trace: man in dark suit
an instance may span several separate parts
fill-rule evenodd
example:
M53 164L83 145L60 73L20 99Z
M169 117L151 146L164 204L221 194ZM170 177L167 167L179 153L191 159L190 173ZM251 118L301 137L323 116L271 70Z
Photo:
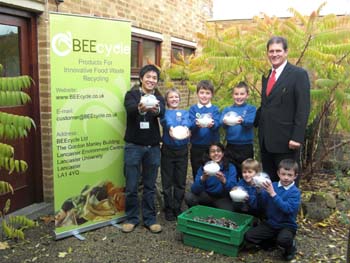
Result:
M261 105L257 113L256 123L258 126L260 150L263 169L270 177L272 181L278 181L277 168L280 161L284 159L294 159L298 164L300 170L300 149L304 141L304 136L310 110L310 84L307 72L302 68L292 65L287 61L288 49L287 40L282 37L272 37L267 43L267 55L272 67L268 77L263 76L262 81L262 86Z

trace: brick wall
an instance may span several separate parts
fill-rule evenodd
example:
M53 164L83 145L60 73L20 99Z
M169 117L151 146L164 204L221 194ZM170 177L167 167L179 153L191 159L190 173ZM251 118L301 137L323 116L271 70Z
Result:
M48 0L45 10L38 18L38 38L40 105L41 119L43 179L44 195L45 202L53 200L53 172L52 165L51 124L50 85L49 44L49 12L55 12L79 14L100 17L131 20L132 26L162 34L164 39L161 48L162 52L161 57L166 61L170 61L171 44L170 39L174 37L194 42L198 42L196 36L197 32L205 33L205 21L209 18L212 8L212 0L160 0L156 1L142 0L66 0L57 6L54 0ZM187 105L188 92L185 88L181 88L183 106Z

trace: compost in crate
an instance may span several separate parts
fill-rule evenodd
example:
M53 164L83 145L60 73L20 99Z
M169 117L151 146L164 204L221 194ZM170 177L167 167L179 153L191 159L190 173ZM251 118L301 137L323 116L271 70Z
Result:
M238 226L237 223L232 220L224 218L216 218L213 216L201 217L197 216L193 218L196 221L203 222L216 225L219 226L226 227L231 229L235 229L239 227Z

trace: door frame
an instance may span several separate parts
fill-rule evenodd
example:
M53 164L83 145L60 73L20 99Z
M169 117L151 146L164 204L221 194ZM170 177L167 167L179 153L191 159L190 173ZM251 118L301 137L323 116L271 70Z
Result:
M34 188L33 193L35 202L39 202L43 201L43 189L42 166L41 136L40 111L40 91L38 72L38 54L37 31L37 14L21 10L0 6L0 14L11 16L18 19L22 19L26 20L28 27L28 50L27 50L29 62L28 72L21 67L21 74L30 75L36 85L32 85L31 93L32 107L32 117L35 123L36 127L35 133L32 139L33 139L31 143L33 146L34 162L28 165L32 166L34 184ZM21 55L22 54L23 50L20 50ZM11 20L9 18L9 23Z

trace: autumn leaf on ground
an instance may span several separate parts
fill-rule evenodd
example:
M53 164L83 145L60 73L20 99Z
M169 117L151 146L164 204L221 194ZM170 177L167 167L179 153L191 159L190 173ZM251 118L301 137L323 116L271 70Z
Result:
M325 227L329 226L329 224L321 222L319 222L315 224L315 226L324 227Z
M50 222L54 222L55 220L54 216L52 215L46 215L48 216L44 216L40 217L40 221L41 219L45 224L49 224Z
M0 242L0 250L4 250L10 248L7 242Z
M67 252L59 252L58 256L59 258L63 258L69 253Z

